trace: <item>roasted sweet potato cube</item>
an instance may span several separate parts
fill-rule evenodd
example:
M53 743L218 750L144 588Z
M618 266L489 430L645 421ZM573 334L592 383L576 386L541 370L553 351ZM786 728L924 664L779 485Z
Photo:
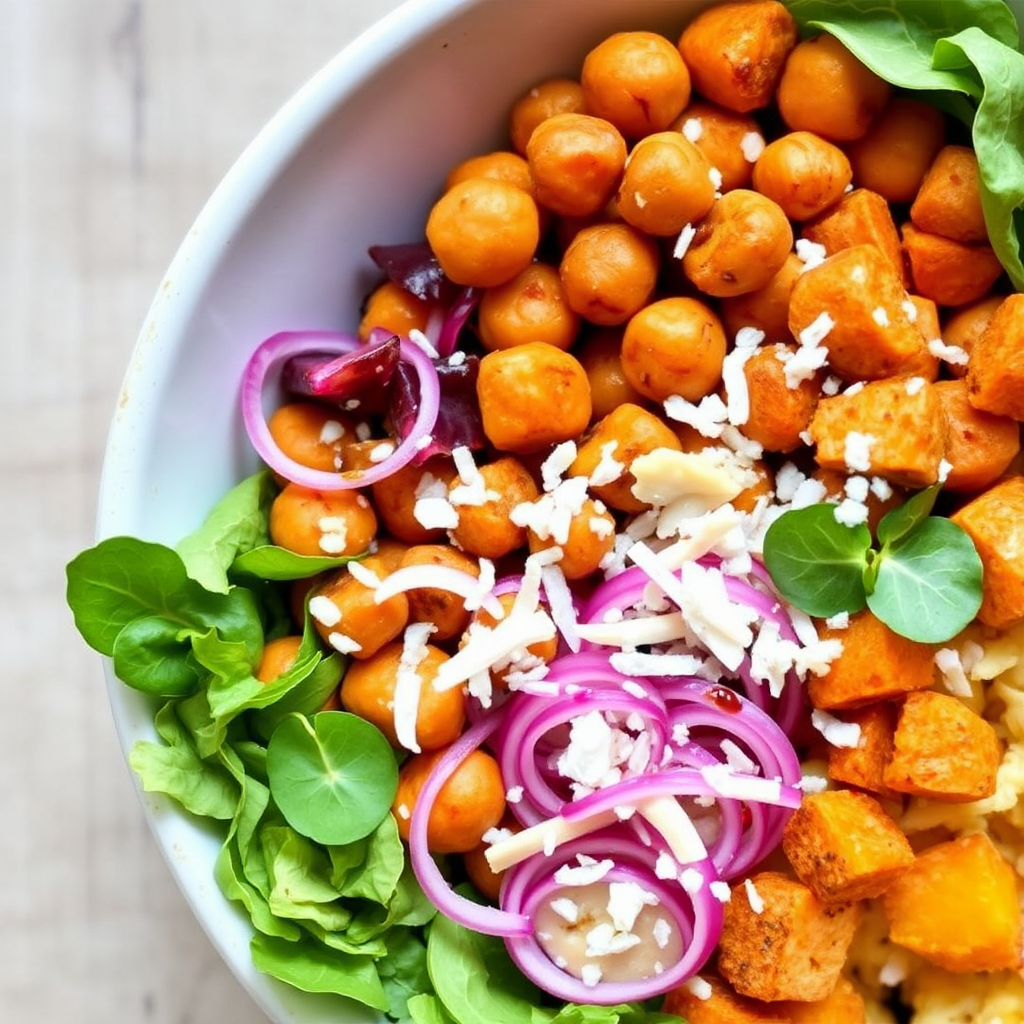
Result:
M1021 915L1014 872L985 834L975 833L933 846L918 855L914 864L893 883L882 898L892 940L951 972L1017 970L1021 965Z
M825 905L808 887L780 872L764 871L755 875L751 880L763 906L754 910L742 881L734 887L732 898L725 906L723 929L719 945L718 970L739 994L766 1001L793 1000L807 1002L827 998L834 990L861 914L861 904L855 903Z
M698 994L685 985L669 992L663 1004L663 1012L677 1015L690 1024L790 1024L791 1019L781 1004L769 1004L738 995L723 979L707 974L701 974L702 978L710 987L710 995L705 991Z
M786 1024L866 1024L866 1012L864 1000L847 978L840 977L832 993L824 999L812 1002L783 1001L774 1005L785 1013Z
M910 487L925 487L936 482L945 453L947 424L941 401L932 384L920 378L892 378L871 382L851 395L845 393L820 399L809 429L816 448L815 459L822 468L870 473Z
M828 329L821 342L828 349L829 366L835 374L849 380L875 380L903 372L906 366L920 360L926 342L906 311L907 295L897 274L880 249L873 245L856 245L842 250L804 273L794 285L789 305L789 328L794 337L806 345L809 332L814 332L826 316Z
M849 247L865 244L875 245L890 263L902 283L907 281L899 233L887 201L876 192L860 187L851 191L825 212L805 224L802 232L805 237L823 246L829 257Z
M971 147L956 145L946 145L939 151L930 167L910 208L910 218L920 230L969 244L989 241L981 202L977 156Z
M934 301L940 306L956 307L977 301L989 291L1002 274L1003 269L991 246L984 244L968 245L939 235L921 231L909 222L901 227L902 240L913 288L917 293Z
M783 850L797 876L825 903L847 902L879 896L900 872L913 862L913 853L907 838L877 800L867 794L848 790L827 790L819 793L808 794L786 824L782 837Z
M951 518L969 534L977 549L983 565L983 600L977 617L985 624L997 628L1004 628L1024 618L1024 477L1018 475L1006 478L973 499L956 512Z
M902 798L886 787L883 781L884 769L891 757L897 710L894 704L882 701L843 712L842 721L856 723L860 728L860 737L857 747L830 747L828 754L828 774L830 779L876 794L886 799Z
M967 802L991 796L996 790L996 775L1002 756L1000 743L992 725L954 696L931 691L908 694L900 710L893 739L893 753L883 773L883 783L894 791L950 802Z
M851 616L846 629L823 628L820 632L823 638L840 640L844 646L841 655L832 662L829 672L822 676L810 676L807 683L810 698L815 707L826 710L843 709L894 698L912 691L926 689L935 681L934 647L905 638L891 630L867 609Z
M807 429L819 398L822 373L798 382L796 387L790 387L786 380L785 365L780 356L796 351L793 346L778 344L759 347L745 364L743 370L746 380L749 398L749 415L743 430L746 435L763 446L766 451L789 452L804 444L801 435Z
M992 413L1024 421L1024 293L1014 293L1002 301L973 345L968 364L967 376L970 400L976 408Z

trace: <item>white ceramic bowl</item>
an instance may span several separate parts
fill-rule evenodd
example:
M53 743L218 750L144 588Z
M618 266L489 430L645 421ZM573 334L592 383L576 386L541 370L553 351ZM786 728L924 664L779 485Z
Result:
M609 32L626 28L659 28L671 37L708 0L410 0L350 45L308 83L258 135L204 207L166 274L141 331L110 432L101 488L98 536L129 535L172 544L200 523L213 502L256 465L241 426L237 398L240 375L248 354L261 339L284 328L354 328L360 301L376 275L366 256L367 245L420 238L428 208L447 170L461 159L502 145L507 110L523 89L552 74L576 75L585 52ZM249 960L249 923L219 892L213 878L213 862L220 840L160 796L141 794L159 845L194 912L227 963L266 1013L277 1022L360 1024L381 1019L371 1011L336 998L304 995L257 973ZM108 675L110 699L123 746L153 737L152 704ZM1024 0L1010 0L1022 20Z

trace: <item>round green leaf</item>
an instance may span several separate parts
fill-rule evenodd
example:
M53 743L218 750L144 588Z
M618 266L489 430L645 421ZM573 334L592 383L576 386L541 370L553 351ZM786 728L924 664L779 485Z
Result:
M896 544L912 531L929 516L942 485L936 484L915 494L901 505L886 514L879 523L877 533L879 543L884 546Z
M285 718L273 733L267 748L267 769L272 797L289 824L303 835L325 845L342 845L370 835L388 813L397 790L398 772L393 749L380 731L366 720L345 712L330 711L317 714L311 720L299 714Z
M982 563L970 537L950 519L930 517L921 522L898 543L886 549L878 558L878 571L874 591L866 598L870 610L894 631L910 639L925 643L942 643L954 637L975 618L982 600Z
M848 527L836 520L834 504L818 504L786 512L769 527L764 540L764 562L776 588L786 601L810 615L826 617L842 611L855 612L863 608L865 603L863 575L871 542L870 533L865 526Z

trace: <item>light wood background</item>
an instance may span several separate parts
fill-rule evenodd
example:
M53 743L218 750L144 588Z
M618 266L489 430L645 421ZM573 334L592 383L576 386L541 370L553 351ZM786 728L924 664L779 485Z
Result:
M397 0L0 0L0 1020L7 1024L257 1024L265 1019L221 962L179 895L149 832L112 725L99 658L81 644L64 604L64 564L92 539L98 480L107 427L134 339L163 272L204 200L244 146L287 97L360 30L399 4Z

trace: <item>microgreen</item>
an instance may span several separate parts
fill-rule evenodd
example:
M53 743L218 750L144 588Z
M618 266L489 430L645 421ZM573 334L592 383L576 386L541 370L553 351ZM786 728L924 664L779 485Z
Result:
M881 519L877 531L876 547L866 526L848 526L835 519L835 505L822 503L782 514L765 533L764 561L775 586L784 599L807 614L822 617L862 610L865 606L895 632L921 643L947 642L973 620L981 604L982 563L969 536L951 520L930 514L940 488L938 484L918 493Z
M296 714L285 718L274 731L267 748L267 766L272 797L291 826L304 835L324 844L344 844L360 839L372 832L388 813L397 788L397 766L391 746L377 728L363 718L344 712L328 711L309 718Z

